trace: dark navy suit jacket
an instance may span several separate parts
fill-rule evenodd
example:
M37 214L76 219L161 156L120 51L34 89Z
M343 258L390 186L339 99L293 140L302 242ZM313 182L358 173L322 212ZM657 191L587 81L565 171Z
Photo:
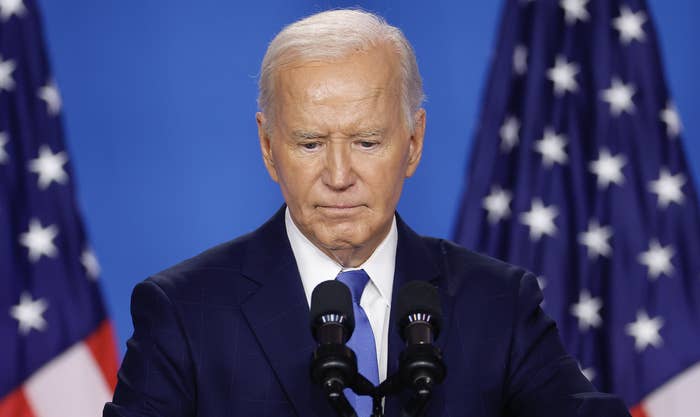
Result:
M310 356L315 347L308 325L309 309L285 228L283 209L255 232L218 246L150 278L136 286L132 296L133 335L119 373L119 380L113 401L104 407L104 417L164 416L241 417L270 416L330 417L335 416L318 387L311 383L309 375ZM427 415L459 417L524 416L628 416L624 407L615 397L597 392L582 375L575 360L566 354L554 323L540 310L541 294L534 276L521 269L469 251L448 241L418 236L398 218L398 242L393 294L395 302L397 289L409 280L426 280L439 287L444 317L443 331L437 340L448 368L448 377L433 395ZM390 329L388 374L395 372L403 345L395 328ZM405 398L390 398L386 403L385 416L398 416Z

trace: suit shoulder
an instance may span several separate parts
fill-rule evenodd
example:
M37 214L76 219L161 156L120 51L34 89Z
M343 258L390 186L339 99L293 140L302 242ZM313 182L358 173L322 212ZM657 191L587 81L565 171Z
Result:
M242 263L245 258L253 233L249 233L235 239L215 246L150 276L147 280L155 284L171 297L180 298L188 298L188 294L206 287L213 288L235 285L236 280L245 279L240 272Z
M449 240L430 237L423 237L424 241L431 251L436 256L439 267L448 280L451 288L461 287L466 283L476 284L499 292L519 286L521 278L529 272L523 268L486 255L468 249Z

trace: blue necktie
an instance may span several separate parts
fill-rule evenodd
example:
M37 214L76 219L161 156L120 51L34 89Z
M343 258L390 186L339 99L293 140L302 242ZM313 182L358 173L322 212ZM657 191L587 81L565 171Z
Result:
M352 296L355 321L355 329L347 345L356 353L359 373L363 375L376 386L379 380L376 349L374 335L368 318L360 303L362 293L369 280L369 276L363 269L340 272L336 279L349 287ZM345 393L350 403L354 405L358 417L370 417L372 410L372 398L367 396L357 396L348 389Z

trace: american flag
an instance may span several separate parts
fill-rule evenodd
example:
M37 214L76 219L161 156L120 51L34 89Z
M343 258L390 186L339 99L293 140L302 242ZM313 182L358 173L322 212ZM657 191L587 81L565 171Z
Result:
M33 0L0 0L0 289L0 417L83 417L100 415L104 403L110 399L115 382L117 361L113 334L102 300L98 283L99 267L95 256L88 244L74 194L74 179L61 128L61 99L48 64L37 7Z
M684 155L681 137L682 125L665 82L653 24L645 0L509 0L504 6L498 43L491 70L467 176L468 182L455 232L456 240L466 246L522 266L538 274L545 297L543 308L555 319L568 351L577 358L584 373L598 389L621 396L636 416L690 417L700 415L700 220L697 196Z

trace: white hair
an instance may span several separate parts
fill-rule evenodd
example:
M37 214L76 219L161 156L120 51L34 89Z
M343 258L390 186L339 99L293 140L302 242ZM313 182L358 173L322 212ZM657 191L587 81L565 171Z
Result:
M356 52L365 51L379 45L387 45L397 53L400 69L402 110L405 116L407 126L412 133L414 126L413 116L420 107L424 97L421 79L413 49L399 28L390 25L381 17L365 11L353 9L340 9L320 12L288 25L276 35L269 45L261 65L259 84L258 106L262 112L266 114L268 124L273 116L274 86L275 72L287 65L304 61L321 60L332 61L342 59Z

